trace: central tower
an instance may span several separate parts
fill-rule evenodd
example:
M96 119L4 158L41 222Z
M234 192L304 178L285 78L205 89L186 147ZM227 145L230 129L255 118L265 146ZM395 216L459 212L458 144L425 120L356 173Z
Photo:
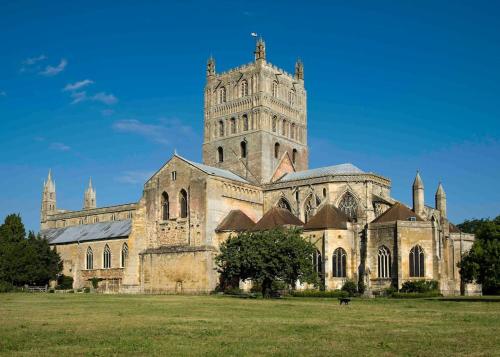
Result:
M289 159L296 171L306 170L308 166L306 91L304 87L303 65L299 59L296 63L294 76L266 61L266 53L264 40L260 39L256 42L255 61L222 73L216 73L215 60L210 58L207 64L207 76L204 99L204 127L203 162L208 165L230 170L252 182L260 184L269 182L280 161Z

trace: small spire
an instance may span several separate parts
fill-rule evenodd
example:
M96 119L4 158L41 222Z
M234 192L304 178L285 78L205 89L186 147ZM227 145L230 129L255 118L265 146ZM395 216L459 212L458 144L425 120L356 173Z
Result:
M446 194L443 187L441 182L439 182L438 187L436 193L436 197L446 197Z
M416 175L414 182L413 183L413 188L424 188L423 182L421 178L418 169Z
M49 167L48 177L47 178L47 182L51 182L52 181L52 177L51 170Z
M89 186L88 184L89 189L92 189L92 179L90 176L89 181Z
M214 76L215 74L215 60L211 54L207 62L207 70L206 68L207 73L207 77Z

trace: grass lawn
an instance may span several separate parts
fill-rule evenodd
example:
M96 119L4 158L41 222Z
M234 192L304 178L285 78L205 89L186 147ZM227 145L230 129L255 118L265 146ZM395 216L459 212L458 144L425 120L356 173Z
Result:
M464 302L429 300L391 300L385 299L353 300L349 306L339 306L338 301L331 299L292 298L280 300L258 300L211 296L165 296L78 294L18 294L0 294L0 355L11 355L202 355L257 356L261 355L306 356L346 355L367 356L392 356L396 355L421 356L487 356L500 355L500 302Z

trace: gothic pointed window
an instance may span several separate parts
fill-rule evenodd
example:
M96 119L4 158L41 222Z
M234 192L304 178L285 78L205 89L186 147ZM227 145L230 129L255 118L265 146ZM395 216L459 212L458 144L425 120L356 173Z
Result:
M277 128L277 116L273 116L272 121L272 131L275 132L276 132Z
M219 136L222 137L223 137L225 133L224 127L224 123L221 119L219 122Z
M167 220L170 218L169 213L169 197L167 193L163 191L162 196L162 200L161 204L162 212L162 220Z
M334 251L332 259L332 276L335 277L339 277L341 278L346 277L346 266L347 256L346 251L342 248L339 247Z
M273 81L272 88L272 96L276 98L278 97L278 83L277 81Z
M425 257L424 252L421 246L417 245L410 250L409 257L409 273L410 277L425 277Z
M219 103L225 103L226 101L226 89L225 87L221 87L219 90L218 95L219 93Z
M274 152L274 156L276 159L279 158L280 150L280 145L279 143L275 143Z
M307 223L314 214L315 210L321 203L321 202L317 196L313 193L306 199L304 207L304 213L305 223Z
M93 251L91 247L88 247L86 253L86 269L93 269Z
M285 209L291 212L291 207L289 203L285 198L281 198L278 202L277 207L284 209Z
M124 268L126 267L128 258L128 247L127 243L125 243L122 245L121 256L121 267Z
M218 158L218 162L221 163L224 161L224 156L223 149L222 147L218 147L217 152Z
M247 96L248 96L248 82L245 80L244 79L241 83L241 95L242 97Z
M248 117L245 113L242 117L243 125L243 129L244 131L248 131L249 129L249 124Z
M108 269L111 268L111 251L108 245L106 244L104 248L103 255L103 267L104 269Z
M388 248L384 246L380 246L378 250L377 261L378 259L378 277L381 278L390 278L391 274L391 257L390 252Z
M236 132L236 120L234 117L230 119L230 126L231 134L235 134Z
M355 198L350 192L346 192L342 198L339 204L338 208L342 211L350 218L355 220L357 217L358 204Z
M188 214L188 201L187 192L183 189L182 189L179 194L179 199L180 217L182 218L186 218Z
M247 156L247 143L244 141L243 140L240 144L240 152L241 158L246 158Z
M312 260L313 258L313 268L315 272L319 275L322 275L323 270L322 265L322 256L319 250L315 250L317 251L313 254Z

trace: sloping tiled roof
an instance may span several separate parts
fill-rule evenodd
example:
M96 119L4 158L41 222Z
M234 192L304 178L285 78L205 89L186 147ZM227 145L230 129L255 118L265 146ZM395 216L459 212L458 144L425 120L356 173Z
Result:
M355 166L349 163L344 163L346 164L342 164L324 167L301 171L288 173L278 180L278 182L299 180L326 176L346 174L363 174L364 172Z
M335 229L347 229L347 223L349 219L347 215L332 204L326 204L303 226L304 230L312 230Z
M236 174L228 170L223 169L206 165L204 164L194 162L186 159L178 155L175 156L177 156L181 159L192 165L196 167L202 171L210 175L216 176L228 179L245 183L249 183L248 181Z
M114 221L83 225L60 228L49 229L41 231L41 235L47 238L50 244L63 244L77 242L96 240L100 240L129 237L131 230L131 219L126 220Z
M303 226L303 222L295 216L289 211L283 208L273 207L263 215L263 216L255 225L252 230L253 231L268 230L285 226Z
M459 228L455 225L450 222L449 225L449 232L452 233L459 233L461 232Z
M240 210L231 210L228 214L216 228L216 232L233 231L238 232L245 231L249 230L255 226L255 222L248 217L245 213Z
M399 220L404 221L408 221L410 217L415 217L416 221L422 221L424 220L420 217L413 211L406 206L398 202L395 204L385 212L371 222L374 223L380 223L391 222Z

